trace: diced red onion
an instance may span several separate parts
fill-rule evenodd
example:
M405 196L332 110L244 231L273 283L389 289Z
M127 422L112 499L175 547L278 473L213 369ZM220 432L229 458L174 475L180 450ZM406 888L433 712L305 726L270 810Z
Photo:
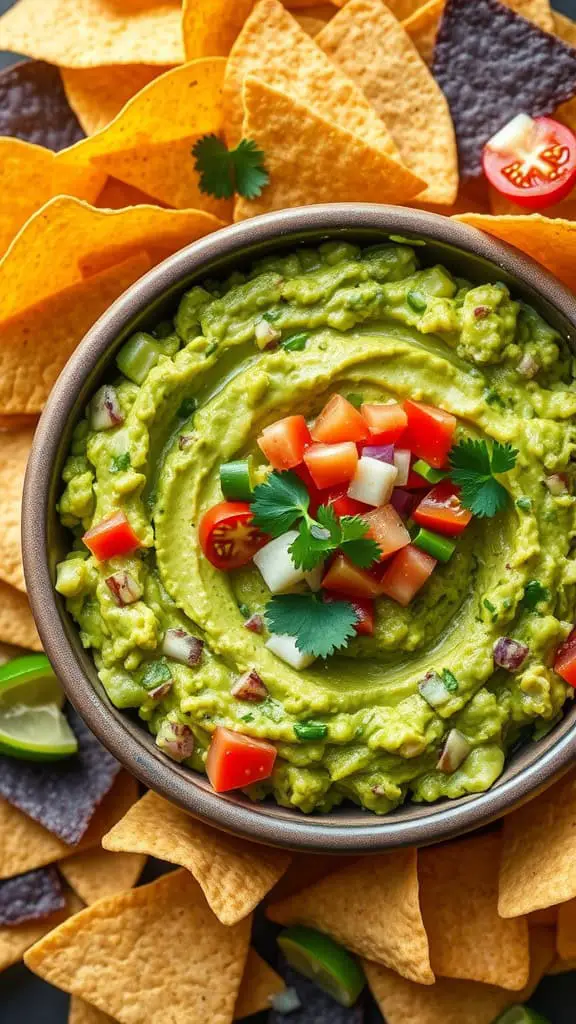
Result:
M192 756L195 743L193 733L187 724L165 721L162 724L156 737L156 744L164 753L175 761L180 762L185 760Z
M362 456L375 459L382 462L392 465L394 464L394 445L367 445L362 450Z
M259 702L266 699L268 695L268 690L257 672L253 668L237 678L231 688L231 693L236 699L254 702Z
M264 619L260 614L255 613L244 622L244 628L257 634L261 634L264 629Z
M393 461L398 471L396 482L398 486L403 486L407 483L410 471L411 453L408 449L401 449L395 448Z
M441 707L449 702L451 694L447 688L443 679L435 672L428 672L423 681L418 684L418 690L425 701L433 708Z
M537 361L531 353L525 352L516 368L519 374L529 379L533 378L539 371L540 367Z
M171 628L166 631L163 641L162 650L165 655L185 665L194 666L198 664L201 658L204 644L202 640L188 633L183 628Z
M491 307L484 305L480 305L474 309L474 315L475 319L480 320L486 318L492 311Z
M508 637L500 637L494 645L493 654L495 664L509 671L515 671L519 669L527 656L529 652L528 646L513 639Z
M163 699L170 691L173 684L173 680L168 680L157 687L149 692L149 697L156 701Z
M470 752L472 748L468 741L459 730L453 728L449 732L440 758L436 766L437 770L450 774L456 770L464 761Z
M194 442L196 438L196 434L190 433L192 434L184 434L180 435L178 443L180 450L183 450L191 446Z
M262 350L268 350L277 347L281 336L281 331L273 326L273 325L263 318L255 324L255 337L258 347Z
M116 604L121 607L134 603L142 596L143 590L140 585L128 571L121 570L108 577L105 581L111 593Z
M550 493L554 496L560 496L566 493L568 489L566 480L564 476L560 474L552 474L545 479L545 483Z
M392 493L390 502L402 519L409 518L420 499L417 494L400 488L395 488Z
M119 425L124 421L116 389L110 385L104 385L95 394L90 404L90 425L93 430L98 431L109 429Z
M269 1000L274 1011L280 1015L287 1015L299 1009L302 1005L295 988L288 987L276 993Z

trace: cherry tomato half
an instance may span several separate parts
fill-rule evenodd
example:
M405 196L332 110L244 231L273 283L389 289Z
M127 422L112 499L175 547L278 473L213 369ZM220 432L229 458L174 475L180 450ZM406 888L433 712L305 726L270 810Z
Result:
M484 173L492 185L504 196L516 204L531 210L540 210L560 201L568 195L576 184L576 137L569 128L549 117L530 118L525 115L519 115L488 141L484 148L482 158Z
M252 513L249 504L244 502L229 502L225 501L213 506L202 516L198 529L199 541L204 555L216 568L226 571L245 565L252 559L254 555L270 538L252 524Z

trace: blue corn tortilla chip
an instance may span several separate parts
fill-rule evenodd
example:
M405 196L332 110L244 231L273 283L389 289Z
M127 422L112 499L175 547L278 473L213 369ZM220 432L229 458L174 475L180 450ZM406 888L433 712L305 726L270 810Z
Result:
M15 926L30 921L42 919L62 909L65 904L65 897L61 881L56 869L49 867L28 872L0 882L0 926Z
M57 151L67 147L86 137L66 97L58 68L41 61L29 61L14 65L0 72L0 135L10 136Z
M289 966L284 959L280 959L278 970L285 981L287 986L295 989L302 1005L300 1009L291 1012L287 1015L283 1015L273 1010L268 1013L268 1024L364 1024L365 1018L363 996L353 1007L347 1008L342 1006L325 993L315 984Z
M468 180L482 172L481 160L482 148L491 136L519 113L541 116L553 113L557 106L576 94L576 50L544 31L495 0L447 0L436 41L432 71L448 101L456 133L461 177Z
M19 809L69 845L76 845L85 833L96 808L109 790L120 770L120 764L99 742L72 707L67 707L66 714L70 725L78 740L79 749L76 755L61 761L43 764L13 759L7 756L0 756L0 796Z

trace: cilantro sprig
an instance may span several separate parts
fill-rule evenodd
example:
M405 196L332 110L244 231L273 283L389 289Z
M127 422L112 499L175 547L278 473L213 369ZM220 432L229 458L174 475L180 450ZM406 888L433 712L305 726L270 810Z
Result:
M376 542L368 536L368 526L360 516L345 516L339 519L331 506L324 505L320 506L314 519L309 512L310 497L304 483L291 471L280 473L273 471L265 482L255 488L253 501L251 506L254 524L273 537L279 536L298 524L298 536L293 542L289 549L294 565L307 572L311 571L336 550L340 550L355 564L362 568L367 568L380 558L380 550Z
M287 594L274 596L266 606L265 615L268 626L273 633L284 634L294 637L296 646L301 652L324 658L330 657L338 650L346 646L348 642L355 634L355 626L358 619L356 611L349 602L343 601L325 602L319 595L309 594Z
M491 452L485 440L465 439L451 449L450 455L451 479L461 489L460 498L462 505L479 517L493 517L509 503L509 494L501 482L497 480L495 474L504 474L515 467L518 451L509 444L493 442Z
M243 139L234 149L229 150L224 142L215 134L207 134L197 140L192 150L196 169L200 176L200 190L219 199L229 199L236 193L248 199L257 198L269 181L269 176L264 166L264 154L253 140Z

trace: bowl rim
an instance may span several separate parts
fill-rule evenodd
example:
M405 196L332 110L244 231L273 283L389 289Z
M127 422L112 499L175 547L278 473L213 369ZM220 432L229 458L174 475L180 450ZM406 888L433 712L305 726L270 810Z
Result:
M356 825L329 813L319 823L296 811L285 811L209 791L195 774L168 759L143 738L152 739L143 726L130 727L129 717L101 699L68 638L50 574L47 529L52 477L59 453L61 435L75 405L80 387L108 350L126 322L207 263L224 257L245 256L255 245L277 240L290 244L291 236L310 230L334 235L340 231L369 230L390 234L411 235L450 245L487 260L539 294L545 302L556 308L576 330L576 299L560 282L534 260L504 242L451 218L410 208L348 203L295 208L271 213L224 228L182 249L148 272L113 303L89 331L67 363L52 390L38 425L26 472L22 510L23 563L29 599L43 646L73 705L102 743L145 785L202 820L225 831L272 846L305 851L363 854L406 845L420 846L450 838L489 823L550 784L567 769L576 756L576 726L509 778L488 791L422 808L422 816L405 822L363 811L370 821Z

